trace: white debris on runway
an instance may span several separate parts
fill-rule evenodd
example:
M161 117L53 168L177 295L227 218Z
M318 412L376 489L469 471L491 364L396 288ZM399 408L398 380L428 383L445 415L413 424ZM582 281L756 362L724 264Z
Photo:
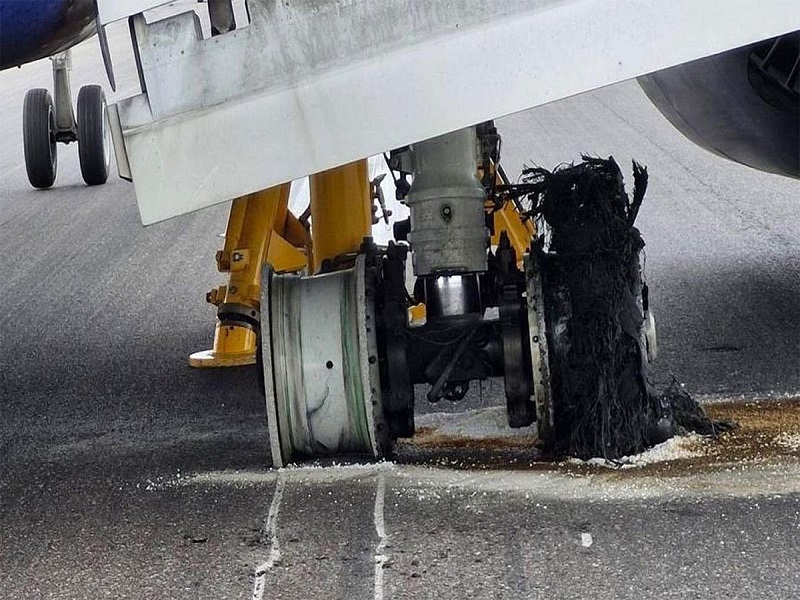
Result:
M705 455L704 448L706 438L697 434L688 434L671 438L639 454L627 456L615 461L611 461L601 457L591 459L584 461L575 458L567 460L571 464L585 464L613 468L626 468L641 467L653 464L695 458Z
M516 429L509 427L507 414L505 406L496 406L471 410L459 413L434 413L421 415L416 418L416 426L418 430L430 429L432 434L446 438L469 438L476 439L499 438L534 438L537 433L536 425Z
M504 444L510 442L514 445L532 446L536 442L537 431L535 423L528 427L515 429L508 426L505 406L496 406L457 413L434 413L418 416L416 421L417 435L410 443L424 444L433 440L443 445L460 440L503 440ZM573 458L567 459L565 463L605 467L614 469L640 467L648 465L695 458L705 455L705 437L695 434L674 437L639 454L625 457L612 461L601 457L584 460Z
M794 432L783 432L775 437L775 443L791 451L800 451L800 433Z

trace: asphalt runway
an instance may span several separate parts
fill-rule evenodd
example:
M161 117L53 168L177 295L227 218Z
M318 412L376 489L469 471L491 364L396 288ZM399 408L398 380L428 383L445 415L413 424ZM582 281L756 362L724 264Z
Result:
M253 368L201 372L187 367L187 355L210 345L214 312L204 301L205 291L223 281L213 265L228 211L223 205L146 228L140 226L132 186L114 176L105 187L86 188L79 175L76 146L59 146L59 174L53 190L30 189L22 160L21 106L27 88L51 85L48 61L0 74L0 107L5 132L0 139L0 295L4 312L0 338L0 597L9 599L194 598L455 598L800 598L800 471L797 452L772 460L720 463L719 468L675 470L665 474L607 470L464 468L439 467L436 448L419 464L305 466L277 471L269 469L265 416ZM624 166L633 158L649 166L652 183L638 223L648 244L647 273L659 326L660 355L656 376L662 385L673 375L702 398L778 399L800 396L800 183L725 162L689 144L662 119L634 83L628 82L499 120L505 170L517 174L525 161L551 167L586 153L615 156ZM105 81L95 39L74 50L73 87ZM123 27L110 32L121 96L132 94L136 84ZM501 388L489 386L470 406L498 403Z

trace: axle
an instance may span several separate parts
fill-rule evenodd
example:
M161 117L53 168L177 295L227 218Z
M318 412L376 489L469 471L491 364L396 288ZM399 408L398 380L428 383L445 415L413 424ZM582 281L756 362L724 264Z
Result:
M493 209L488 194L493 189L499 141L492 126L467 128L393 152L390 162L400 172L398 183L412 179L411 186L397 185L411 211L405 239L381 248L365 237L359 247L338 245L339 256L323 250L336 223L349 221L363 214L363 192L366 173L346 166L337 171L340 183L335 186L312 186L311 208L314 264L319 265L317 275L278 274L268 265L263 272L261 295L261 343L274 465L282 465L296 457L354 453L384 456L390 453L394 439L413 436L415 396L422 387L427 402L462 400L473 381L504 377L510 426L529 426L536 417L534 371L541 372L532 362L526 275L520 268L529 229L518 212L502 210L499 230L491 231ZM416 279L412 286L406 280L406 262L410 257ZM356 231L355 227L342 226L336 236ZM345 197L349 197L355 212L346 210Z

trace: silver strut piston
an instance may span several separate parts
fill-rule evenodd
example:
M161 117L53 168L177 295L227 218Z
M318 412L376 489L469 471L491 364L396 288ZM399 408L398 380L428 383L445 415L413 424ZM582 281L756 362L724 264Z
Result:
M414 274L419 277L440 273L483 272L487 267L488 231L485 224L484 207L485 191L478 178L479 150L475 127L470 127L411 145L414 178L407 200L410 210L411 228L408 238L412 248Z

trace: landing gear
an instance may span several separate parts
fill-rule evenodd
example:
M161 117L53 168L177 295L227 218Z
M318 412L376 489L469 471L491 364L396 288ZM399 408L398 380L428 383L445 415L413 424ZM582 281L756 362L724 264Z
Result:
M548 452L587 458L598 456L613 459L637 453L669 436L671 424L670 412L652 386L648 365L655 355L655 340L643 265L644 240L634 225L647 185L647 169L633 162L634 189L631 197L624 188L621 170L615 160L585 157L580 164L560 166L552 172L537 168L526 169L517 190L522 190L533 214L541 215L547 224L547 236L538 236L527 259L529 323L539 322L538 333L530 327L532 350L536 349L534 337L539 335L539 352L545 351L550 386L541 410L540 439Z
M374 459L389 456L395 439L414 435L414 385L428 384L427 401L459 401L466 395L471 381L505 375L510 425L517 427L528 425L536 418L536 402L532 399L533 381L524 274L519 268L525 247L514 250L505 234L496 253L488 253L489 235L485 215L486 192L477 175L481 159L476 128L472 127L414 145L405 163L412 165L414 180L408 195L412 225L409 231L416 282L413 298L405 285L408 246L392 242L380 249L367 238L356 252L324 253L331 261L315 255L326 247L314 239L315 259L322 271L314 276L279 275L266 268L261 281L261 317L260 342L273 466L281 466L297 458L360 454ZM312 187L312 208L326 208L334 217L357 212L359 193L333 213L331 207L334 188ZM352 190L360 189L355 179L366 181L366 174L344 167ZM314 215L311 228L317 227L326 222ZM490 307L499 311L499 317L486 312Z
M268 266L262 275L260 340L273 466L281 466L298 458L359 454L374 459L390 456L395 439L414 436L415 386L427 386L426 400L431 403L462 400L472 382L503 377L509 427L520 428L536 423L541 450L583 454L565 445L578 423L580 440L599 438L606 445L590 447L591 457L629 447L638 448L654 439L651 426L663 416L648 387L647 364L655 355L655 341L640 253L644 244L633 225L646 184L646 171L633 169L637 180L633 200L604 221L592 209L626 197L616 162L598 160L547 176L560 181L577 177L578 184L558 186L536 172L531 181L511 186L496 167L500 142L493 127L470 127L393 152L388 165L414 181L410 186L397 185L410 210L410 223L394 230L402 242L379 248L367 237L358 249L350 242L313 259L320 265L316 275L278 275ZM365 212L364 193L326 197L344 186L317 186L310 203L323 212L312 218L313 252L325 250L323 231L334 229L341 216ZM624 242L580 246L566 238L562 227L537 234L525 215L541 215L550 226L575 197L574 207L587 226L574 226L579 235L599 235L606 231L587 227L612 222L611 232ZM363 192L367 174L344 166L329 175ZM412 293L406 284L406 258L410 252L416 279ZM601 435L607 430L615 437L610 443ZM533 204L524 210L521 198Z
M29 181L33 187L43 189L51 187L54 183L57 171L57 143L78 142L82 177L88 185L98 185L106 182L109 174L111 154L111 138L107 120L105 96L100 86L92 85L81 87L77 102L78 116L77 121L73 109L69 78L71 59L69 50L52 57L55 102L46 88L31 89L26 95L23 108L23 139L25 162Z

